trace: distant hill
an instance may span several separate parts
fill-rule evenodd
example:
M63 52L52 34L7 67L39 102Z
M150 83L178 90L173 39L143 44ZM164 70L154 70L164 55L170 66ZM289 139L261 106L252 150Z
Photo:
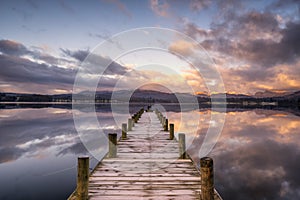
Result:
M263 92L256 92L254 96L255 97L259 98L274 97L279 97L288 95L294 93L292 92L275 91L272 91L266 90Z
M281 93L281 95L278 93L267 91L261 93L257 93L253 96L241 94L213 94L210 96L204 93L199 93L194 95L187 93L170 93L161 91L149 90L143 90L139 89L134 91L122 90L114 91L114 93L111 91L97 91L95 94L95 98L96 102L108 102L112 101L121 102L125 102L129 101L126 98L130 97L130 102L158 103L179 103L177 102L188 103L195 102L196 99L200 103L209 103L211 100L211 98L222 101L222 97L226 96L226 102L240 103L249 102L255 103L260 102L270 102L274 101L278 102L282 105L287 104L299 104L300 95L300 91L289 93ZM0 93L0 101L3 102L72 102L72 98L78 101L83 101L87 100L94 99L94 93L90 91L84 91L74 95L70 94L47 95L35 94L9 93Z

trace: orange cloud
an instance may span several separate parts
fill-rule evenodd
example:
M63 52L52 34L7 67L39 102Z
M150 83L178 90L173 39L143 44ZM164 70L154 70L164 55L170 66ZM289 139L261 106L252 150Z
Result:
M169 46L169 51L172 52L177 53L182 56L186 57L191 55L193 52L195 45L191 43L183 40L179 40L173 43Z

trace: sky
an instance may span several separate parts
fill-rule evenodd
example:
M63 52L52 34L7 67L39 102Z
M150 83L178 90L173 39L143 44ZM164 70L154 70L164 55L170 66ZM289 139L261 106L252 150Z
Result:
M222 84L204 73L207 69L201 64L202 58L191 64L186 58L204 53L210 58L226 92L233 93L253 94L264 91L283 92L292 92L300 89L300 1L292 0L241 1L235 0L133 0L129 1L115 0L93 0L89 1L65 0L42 1L32 0L2 0L0 9L0 92L13 92L51 94L68 93L73 91L74 80L81 68L86 67L87 59L97 55L96 62L92 64L100 69L104 63L110 63L104 74L84 74L86 83L95 76L97 81L101 77L97 90L114 90L131 88L136 89L148 84L167 86L171 91L178 92L204 93L221 92L210 85ZM144 45L141 49L111 57L108 49L104 48L103 44L113 44L121 49L121 44L136 44L140 38L148 41L154 34L157 40L164 44L164 51L146 49ZM113 40L113 38L144 27L156 27L159 31L149 32L147 37L134 33L122 40ZM158 34L160 29L177 31L174 35L185 35L193 40L171 39ZM90 89L88 83L85 91Z

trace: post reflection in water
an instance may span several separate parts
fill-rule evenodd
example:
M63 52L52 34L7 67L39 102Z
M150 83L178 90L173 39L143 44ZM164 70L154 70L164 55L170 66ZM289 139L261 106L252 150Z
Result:
M298 128L300 124L300 118L294 114L282 111L254 109L250 110L228 111L226 117L226 121L222 132L213 150L209 155L214 158L215 168L215 186L224 199L250 200L255 199L285 199L292 200L300 199L300 149L300 136ZM47 107L45 108L34 108L0 109L0 120L0 199L66 199L75 188L76 178L76 160L78 155L88 154L75 131L71 107L59 108ZM212 112L208 109L194 110L187 110L184 116L198 115L200 123L196 122L194 118L181 118L181 114L175 106L166 108L169 123L175 123L175 133L182 132L186 133L188 152L197 163L199 163L198 153L209 126L213 126L215 122L210 121ZM105 133L114 132L121 133L121 124L116 124L111 113L109 106L103 106L96 108L98 119ZM104 155L107 150L107 140L95 141L95 148L99 148ZM87 122L91 115L88 111L78 111ZM97 159L91 159L91 168L97 163ZM95 132L91 130L91 141ZM122 108L117 115L122 115ZM86 129L94 129L92 125Z

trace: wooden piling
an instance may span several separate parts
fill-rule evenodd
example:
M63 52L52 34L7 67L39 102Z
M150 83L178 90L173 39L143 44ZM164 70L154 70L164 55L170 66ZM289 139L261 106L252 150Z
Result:
M78 157L77 182L77 190L76 188L77 198L79 200L87 200L88 198L88 194L89 176L89 158L88 156L84 156L82 157Z
M169 134L170 132L169 136L169 139L172 140L174 139L174 124L171 123L170 126Z
M117 133L110 133L108 134L109 142L109 148L108 157L111 158L115 158L117 155Z
M213 159L209 157L204 157L200 159L200 165L201 183L201 200L214 200L214 182L213 163Z
M128 118L128 131L132 131L132 119L130 118Z
M165 120L166 119L163 115L161 122L162 126L164 126Z
M124 123L122 125L122 139L126 139L127 137L127 125L128 124Z
M168 131L168 119L166 117L164 124L164 131Z
M135 123L135 121L134 116L131 117L132 121L132 127L134 127Z
M135 114L133 117L135 123L137 123L139 118L138 115L139 114Z
M180 133L178 134L179 142L178 140L179 144L179 158L182 159L186 159L187 155L186 157L186 148L185 139L185 135L184 133Z

